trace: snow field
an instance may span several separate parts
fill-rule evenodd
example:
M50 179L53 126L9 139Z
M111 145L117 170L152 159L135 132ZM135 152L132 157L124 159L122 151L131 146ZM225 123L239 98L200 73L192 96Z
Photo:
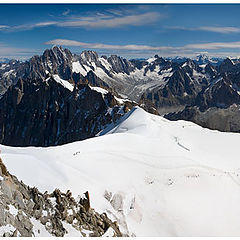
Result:
M136 107L114 126L104 131L97 137L56 147L40 148L32 147L20 148L0 146L2 152L1 156L9 171L30 186L36 186L42 191L53 191L56 187L63 191L72 190L74 197L88 190L90 194L91 206L99 212L106 212L111 219L119 221L121 232L134 236L240 236L240 178L240 151L239 146L240 135L235 133L223 133L206 129L189 122L182 121L172 122L161 117L150 114L140 108ZM76 233L70 231L69 237Z

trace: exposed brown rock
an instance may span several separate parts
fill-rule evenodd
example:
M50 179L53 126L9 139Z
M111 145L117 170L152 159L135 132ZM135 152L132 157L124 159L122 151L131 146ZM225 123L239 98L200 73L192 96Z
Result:
M6 167L2 161L1 157L0 159L0 167L1 175L8 176L8 172Z

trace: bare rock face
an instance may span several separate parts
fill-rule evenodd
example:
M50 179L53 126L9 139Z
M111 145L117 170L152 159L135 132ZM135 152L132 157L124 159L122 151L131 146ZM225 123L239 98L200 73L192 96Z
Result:
M103 81L98 77L95 75L93 71L89 71L85 77L83 79L85 80L83 81L89 83L93 86L101 87L106 88L110 88L108 84Z
M226 58L219 67L219 72L223 73L230 72L239 72L240 66L239 62L238 64L235 64L230 58Z
M8 63L0 63L0 98L7 91L8 87L13 85L17 83L21 79L23 80L30 79L34 81L41 79L42 80L46 79L48 74L57 74L63 79L72 79L72 61L73 57L71 52L67 49L63 49L62 47L56 47L56 46L51 49L48 49L44 51L43 55L39 56L38 55L34 56L28 61L24 62L20 62L15 60L13 60Z
M134 70L134 68L135 68L133 64L127 60L122 58L115 55L112 55L107 59L108 61L111 65L114 72L119 73L125 73L129 74L130 72Z
M13 84L15 84L17 80L16 79L16 69L20 68L22 64L19 61L13 60L10 61L5 63L0 63L0 98L8 88L10 86Z
M168 69L171 65L174 69L173 73L164 86L159 88L155 88L150 91L148 91L142 95L141 101L150 100L155 106L155 108L161 111L161 108L168 108L185 106L193 103L196 97L203 87L206 87L210 80L214 77L215 73L210 65L209 65L207 69L203 70L195 63L192 60L188 59L184 64L178 65L171 63L165 62L164 64L163 59L160 66L165 66L165 64Z
M96 52L90 51L85 51L79 56L74 55L67 49L60 47L54 47L44 51L43 55L39 56L33 56L29 61L23 62L11 62L4 65L0 65L0 82L5 82L6 79L12 79L0 94L0 143L12 146L53 146L94 137L95 135L109 124L115 121L122 115L127 108L125 103L120 104L114 97L115 92L102 80L92 71L89 71L86 76L73 72L72 63L77 59L79 63L87 65L91 62L107 71L101 63ZM117 57L114 63L120 69L119 63L124 70L131 63ZM92 89L88 84L89 83L93 86L101 87L110 91L106 95ZM54 76L65 80L60 80L72 85L73 91L69 90L65 85L55 79Z
M202 112L203 111L204 111L211 107L226 108L227 108L233 104L239 104L240 100L239 89L237 85L231 81L228 77L224 76L217 79L215 83L213 83L210 85L205 89L199 93L193 105L198 106ZM239 81L238 79L238 83L239 85Z
M180 111L166 114L165 117L170 120L184 120L191 121L205 127L216 130L225 131L236 132L240 132L240 126L239 122L240 118L240 113L239 109L240 101L240 90L240 73L233 72L231 73L225 73L221 75L216 77L210 84L201 91L197 95L194 102ZM231 62L232 66L234 64Z
M120 112L122 108L110 92L104 95L92 89L86 84L81 84L77 86L71 91L56 81L52 77L48 77L44 82L40 79L37 81L31 79L27 80L19 80L15 86L11 86L0 100L0 143L13 146L26 146L30 145L37 146L49 146L62 144L93 137L107 125L111 123L121 116L125 112Z
M13 237L19 236L23 237L46 236L47 233L49 236L62 237L69 233L67 229L71 229L79 232L79 236L99 237L107 234L111 231L111 236L121 237L122 235L116 222L112 222L105 213L101 214L97 213L90 205L90 199L88 191L85 193L85 197L74 198L69 190L65 193L62 193L58 188L52 193L41 193L36 187L32 188L19 181L16 177L10 174L1 160L0 161L0 236Z
M195 106L191 107L187 107L183 110L176 113L170 113L165 115L166 118L170 120L182 120L191 121L203 127L209 128L210 129L217 130L225 132L240 132L240 124L239 126L240 118L240 105L234 104L226 108L223 108L211 107L204 111L200 111L199 107Z

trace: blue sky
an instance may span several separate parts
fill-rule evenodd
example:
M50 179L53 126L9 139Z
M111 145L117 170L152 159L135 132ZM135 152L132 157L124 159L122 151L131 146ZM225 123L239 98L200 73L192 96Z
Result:
M101 55L117 54L127 58L135 58L148 57L157 54L161 56L193 56L200 53L207 53L211 56L240 56L240 4L164 4L137 5L135 4L59 4L10 4L8 5L0 4L0 57L6 57L24 59L36 54L41 54L46 48L50 48L53 45L61 45L68 48L73 52L78 53L86 49L96 50Z

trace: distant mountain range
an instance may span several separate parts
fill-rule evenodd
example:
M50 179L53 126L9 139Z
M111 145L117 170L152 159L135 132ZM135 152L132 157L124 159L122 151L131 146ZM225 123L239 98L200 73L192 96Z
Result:
M216 66L217 65L221 64L221 63L224 59L225 58L211 57L210 57L206 54L200 54L196 56L191 58L183 57L179 56L173 57L168 57L165 59L180 63L182 63L186 61L188 60L186 59L190 59L192 60L196 63L200 65L202 64L206 64L209 63Z
M240 124L238 120L239 111L235 109L240 103L240 60L228 58L224 59L216 58L210 58L205 55L199 55L195 59L183 58L163 58L157 55L148 59L136 59L128 60L116 55L108 56L99 56L95 51L84 51L79 55L71 53L68 49L56 46L43 52L42 56L33 56L30 60L23 62L12 60L0 64L0 144L25 146L29 145L42 146L56 145L83 139L95 136L102 129L116 120L135 105L139 105L149 112L164 115L171 120L183 119L193 121L203 126L224 131L240 131ZM221 117L215 118L216 110ZM223 124L223 118L227 123Z
M0 56L0 63L8 63L8 62L12 60L8 58L1 58Z

